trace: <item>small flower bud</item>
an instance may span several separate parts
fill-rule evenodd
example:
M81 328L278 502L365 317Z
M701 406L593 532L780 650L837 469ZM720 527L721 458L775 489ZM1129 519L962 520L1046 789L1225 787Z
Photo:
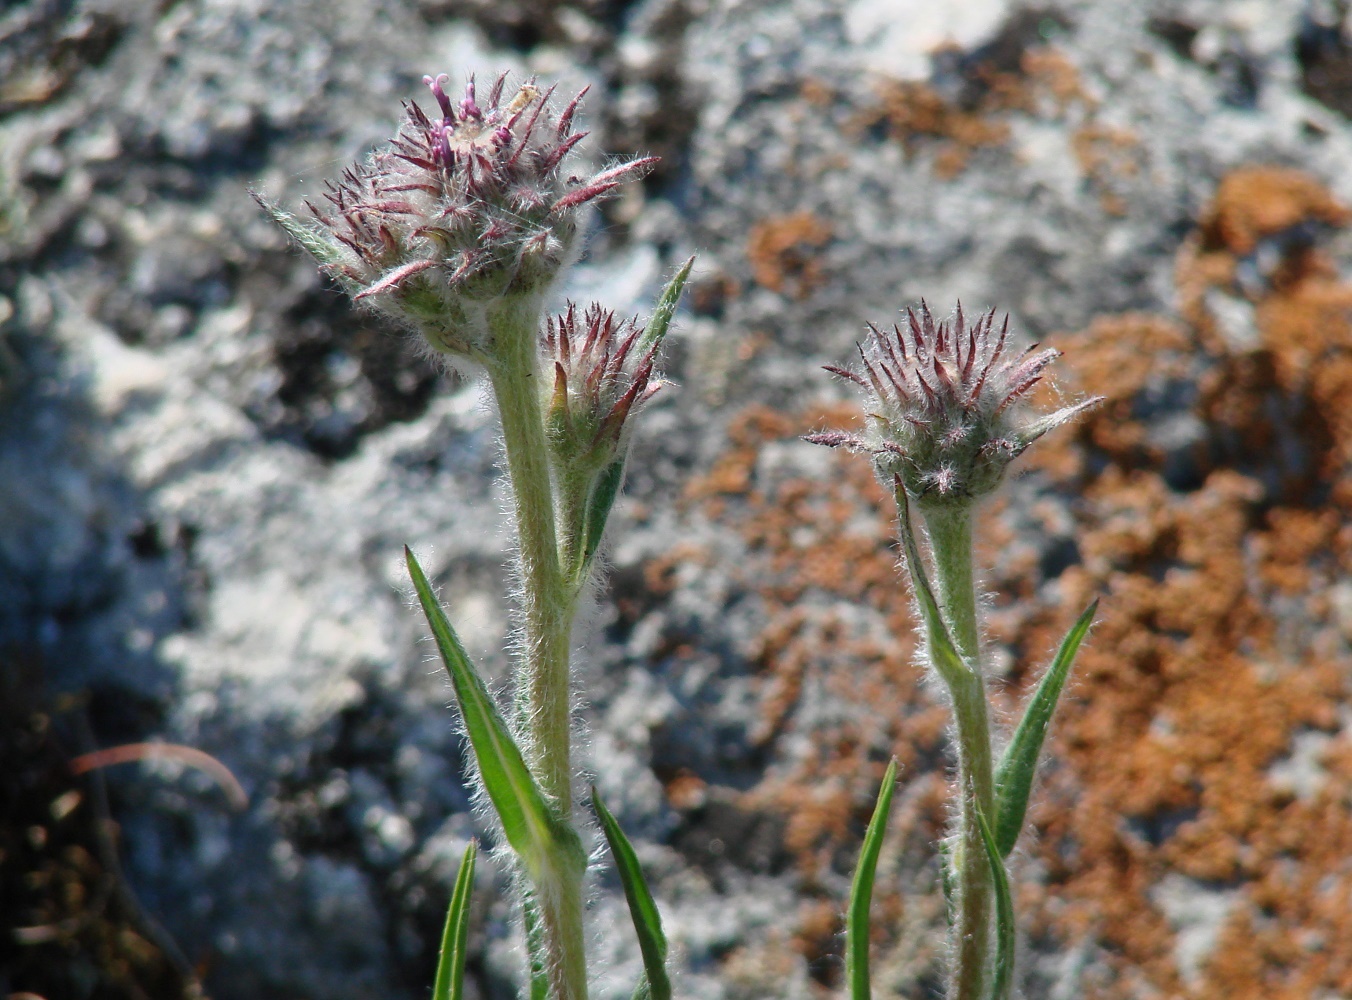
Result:
M1008 464L1040 436L1099 402L1095 397L1024 423L1018 419L1019 404L1060 351L1030 348L1017 355L1007 353L1008 317L996 334L993 309L968 325L959 304L954 321L937 323L923 301L920 316L908 308L906 325L886 332L870 324L870 334L859 348L861 369L827 368L863 389L869 406L868 426L862 437L834 431L807 436L809 441L871 453L880 478L887 484L897 477L921 505L965 506L996 489Z
M627 442L626 421L659 390L663 382L652 380L658 343L642 346L643 331L634 320L618 322L613 313L596 304L589 306L579 320L577 309L571 302L564 314L546 321L543 349L547 375L553 378L545 398L546 423L551 449L559 462L599 470L623 454Z
M530 81L504 102L505 74L498 78L482 104L472 77L460 102L453 102L443 88L446 76L424 77L441 115L431 117L415 104L406 105L406 119L395 139L328 185L323 208L307 203L317 222L305 222L265 204L267 211L355 298L419 331L434 350L483 362L494 355L492 325L487 316L488 304L506 299L539 301L574 249L578 208L647 171L654 157L623 162L586 179L563 172L563 160L586 134L571 131L583 90L556 119L550 101L553 91L542 92Z

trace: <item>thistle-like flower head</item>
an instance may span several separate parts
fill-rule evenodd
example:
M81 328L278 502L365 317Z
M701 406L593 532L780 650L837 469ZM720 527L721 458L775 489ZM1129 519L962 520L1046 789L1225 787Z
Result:
M1092 398L1030 420L1020 418L1020 400L1042 379L1045 368L1062 352L1031 347L1018 354L1008 349L1008 317L997 331L993 309L969 324L959 303L953 322L936 322L923 301L920 314L908 308L905 324L886 332L870 324L870 333L859 349L861 364L857 370L827 367L864 390L869 407L867 431L861 436L831 431L808 436L813 442L871 453L880 477L889 484L898 475L909 493L923 505L965 505L995 490L1008 464L1036 439L1100 401Z
M654 379L654 367L659 341L643 337L644 331L634 320L618 321L613 313L594 303L580 315L571 302L564 313L546 321L543 353L546 366L552 366L552 384L546 399L546 420L552 452L563 461L600 469L624 452L627 419L660 389L663 382Z
M483 360L492 350L492 333L485 318L485 302L531 297L538 301L574 249L579 208L645 172L656 159L627 160L586 178L567 174L564 164L569 153L587 133L573 131L574 117L585 90L555 116L551 90L542 92L530 81L506 97L504 73L481 101L472 77L461 100L453 101L443 89L447 76L424 77L440 113L430 116L415 104L406 104L406 118L396 138L328 184L323 207L306 202L316 221L303 221L264 204L270 214L356 298L420 331L436 351Z

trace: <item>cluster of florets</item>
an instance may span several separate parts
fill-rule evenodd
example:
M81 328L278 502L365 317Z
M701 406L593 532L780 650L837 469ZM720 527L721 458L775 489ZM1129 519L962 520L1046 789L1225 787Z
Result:
M662 382L654 379L654 365L659 343L655 337L646 343L643 330L634 320L618 321L613 313L594 303L579 318L576 306L570 303L565 313L546 321L542 352L547 366L552 362L552 388L548 388L545 404L547 430L552 450L560 462L601 468L624 451L626 420L661 388Z
M993 309L969 325L959 304L954 321L936 322L924 303L919 316L908 308L906 324L885 332L870 324L870 334L859 348L862 365L858 372L828 365L828 370L858 385L866 394L869 408L867 429L862 436L830 431L808 436L811 441L870 453L882 481L891 483L896 477L921 504L967 504L995 490L1008 464L1038 438L1098 401L1090 399L1021 424L1015 406L1041 379L1047 366L1061 353L1055 350L1037 350L1037 344L1018 354L1007 353L1008 317L996 333Z
M324 209L307 202L319 225L306 223L270 208L275 218L355 297L419 330L436 350L482 360L491 338L482 304L525 296L540 297L572 253L577 227L576 210L650 168L653 158L626 161L587 178L566 175L561 168L567 155L587 133L572 131L582 92L555 118L550 101L552 94L527 81L504 103L505 74L498 78L481 104L472 77L461 100L454 103L442 88L447 76L424 77L441 115L431 117L415 104L406 105L406 121L390 144L328 185Z

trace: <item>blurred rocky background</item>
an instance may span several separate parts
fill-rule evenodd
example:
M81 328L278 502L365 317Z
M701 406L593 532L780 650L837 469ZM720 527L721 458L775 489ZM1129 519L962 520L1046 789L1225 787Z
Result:
M984 521L992 669L1011 715L1083 604L1102 595L1102 620L1067 698L1017 874L1029 997L1302 1000L1352 997L1352 286L1352 17L1342 0L961 0L10 0L0 18L0 995L111 1000L426 997L455 860L484 826L469 809L447 688L404 593L400 545L422 552L473 654L501 681L508 628L495 431L477 385L441 373L341 297L261 216L248 187L293 206L391 132L424 73L538 75L571 91L589 83L586 154L657 152L664 165L595 217L587 257L557 293L638 313L677 261L698 250L700 265L670 349L667 388L644 417L610 547L614 570L579 644L590 769L641 850L673 941L679 995L712 1000L838 996L843 902L863 826L889 755L905 765L875 904L878 995L937 996L945 928L932 844L945 822L944 710L913 669L907 594L895 575L891 510L861 460L800 443L798 434L859 413L819 365L847 359L863 325L916 302L1007 310L1022 337L1063 348L1062 389L1108 397L1097 414L1032 451ZM515 996L522 960L492 865L481 866L471 977L479 998ZM599 998L627 996L640 964L616 883L602 873L593 904ZM238 778L249 805L233 810L222 776L166 755L72 775L95 751L150 742L203 750Z

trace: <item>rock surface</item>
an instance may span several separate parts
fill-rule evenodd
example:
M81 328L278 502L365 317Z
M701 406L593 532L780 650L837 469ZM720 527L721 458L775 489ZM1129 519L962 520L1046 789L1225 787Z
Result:
M129 883L218 997L423 997L458 855L487 825L470 811L448 693L407 600L400 545L419 550L471 652L504 684L510 623L495 430L477 385L441 373L341 298L255 209L248 188L293 205L392 130L423 72L536 74L573 90L589 82L587 154L656 152L664 166L597 218L587 256L558 294L640 313L675 262L698 250L700 265L668 357L672 381L644 416L611 541L612 572L578 648L591 773L648 865L675 951L679 994L710 999L829 996L840 984L840 913L859 839L888 756L905 765L879 892L878 988L890 997L938 990L944 920L931 844L944 823L944 712L912 667L907 599L894 574L890 512L862 462L802 443L797 435L858 414L819 365L846 360L862 327L920 299L1008 310L1020 336L1062 347L1065 389L1108 397L1100 414L1042 448L986 514L991 660L1011 715L1062 630L1096 593L1105 618L1063 719L1019 873L1030 997L1328 997L1352 995L1350 648L1352 540L1352 288L1339 278L1352 264L1352 29L1346 4L1267 0L976 2L950 6L870 0L601 0L185 1L26 0L0 13L0 652L41 664L49 688L82 696L97 745L159 739L207 750L240 778L251 806L232 814L203 776L164 763L108 772ZM472 976L477 996L513 996L522 963L499 875L483 864ZM617 884L601 873L594 904L599 997L628 996L639 965Z

